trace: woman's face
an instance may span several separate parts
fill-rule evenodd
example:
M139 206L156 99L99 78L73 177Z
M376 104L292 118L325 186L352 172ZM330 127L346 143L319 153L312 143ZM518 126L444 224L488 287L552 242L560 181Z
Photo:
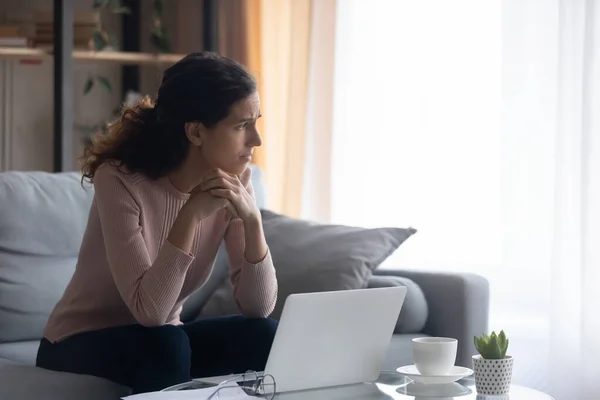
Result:
M239 101L233 105L228 116L210 129L203 129L199 132L200 142L199 150L201 155L210 168L219 168L227 172L238 175L244 171L252 159L254 148L262 144L262 140L256 126L256 121L261 116L259 94L255 93Z

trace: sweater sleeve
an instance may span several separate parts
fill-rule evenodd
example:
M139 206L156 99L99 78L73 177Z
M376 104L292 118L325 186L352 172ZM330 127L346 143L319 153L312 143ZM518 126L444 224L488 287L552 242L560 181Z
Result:
M118 291L132 314L139 323L145 326L157 326L165 324L179 296L184 282L186 273L194 257L166 241L158 251L155 260L151 259L143 237L140 219L140 208L134 197L120 177L109 168L99 168L94 179L95 193L95 201L100 220L108 263Z
M245 257L245 237L243 221L238 218L230 220L224 239L230 263L230 279L233 286L234 299L241 313L248 317L264 318L272 313L276 304L278 292L278 286L275 269L269 248L265 257L259 263L250 263ZM250 194L254 194L250 185Z

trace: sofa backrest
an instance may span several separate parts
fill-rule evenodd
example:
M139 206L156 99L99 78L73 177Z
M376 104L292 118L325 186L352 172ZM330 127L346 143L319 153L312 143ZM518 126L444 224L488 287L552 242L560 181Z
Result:
M0 342L40 339L49 314L61 296L73 273L94 193L93 187L86 182L82 187L80 174L76 172L61 173L9 171L0 173ZM198 312L204 301L227 274L227 258L222 248L214 268L214 272L206 286L193 296L184 308L186 316L191 317ZM253 182L259 207L266 207L266 193L262 171L253 165Z
M93 195L93 190L81 188L80 175L73 173L19 172L8 171L0 174L0 341L13 341L39 338L51 310L60 297L73 272Z

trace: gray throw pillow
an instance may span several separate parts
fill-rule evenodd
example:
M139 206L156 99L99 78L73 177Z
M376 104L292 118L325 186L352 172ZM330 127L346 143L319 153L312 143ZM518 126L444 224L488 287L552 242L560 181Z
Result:
M368 284L368 288L377 288L403 286L407 287L407 292L395 329L395 333L419 333L424 329L428 316L428 305L424 293L419 285L410 279L398 276L373 275L369 280Z
M390 227L369 229L358 227L322 224L288 217L266 210L261 210L265 236L270 249L277 274L279 288L277 304L271 317L276 319L280 317L285 300L289 294L366 288L373 271L407 239L414 234L417 230ZM233 291L229 279L225 279L208 300L200 314L201 318L239 313L233 298Z

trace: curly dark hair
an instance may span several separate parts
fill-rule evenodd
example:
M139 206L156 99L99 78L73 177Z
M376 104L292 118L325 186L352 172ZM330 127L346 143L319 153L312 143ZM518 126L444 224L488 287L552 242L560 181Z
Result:
M106 162L125 167L129 173L140 172L153 179L159 178L178 167L186 155L190 144L185 132L184 125L188 122L202 122L208 129L228 116L231 108L235 103L255 93L257 89L256 81L243 66L231 59L209 52L201 52L188 55L165 71L155 103L147 96L140 100L136 105L123 108L120 118L110 124L107 133L96 135L83 153L82 180L87 178L92 183L97 169Z

